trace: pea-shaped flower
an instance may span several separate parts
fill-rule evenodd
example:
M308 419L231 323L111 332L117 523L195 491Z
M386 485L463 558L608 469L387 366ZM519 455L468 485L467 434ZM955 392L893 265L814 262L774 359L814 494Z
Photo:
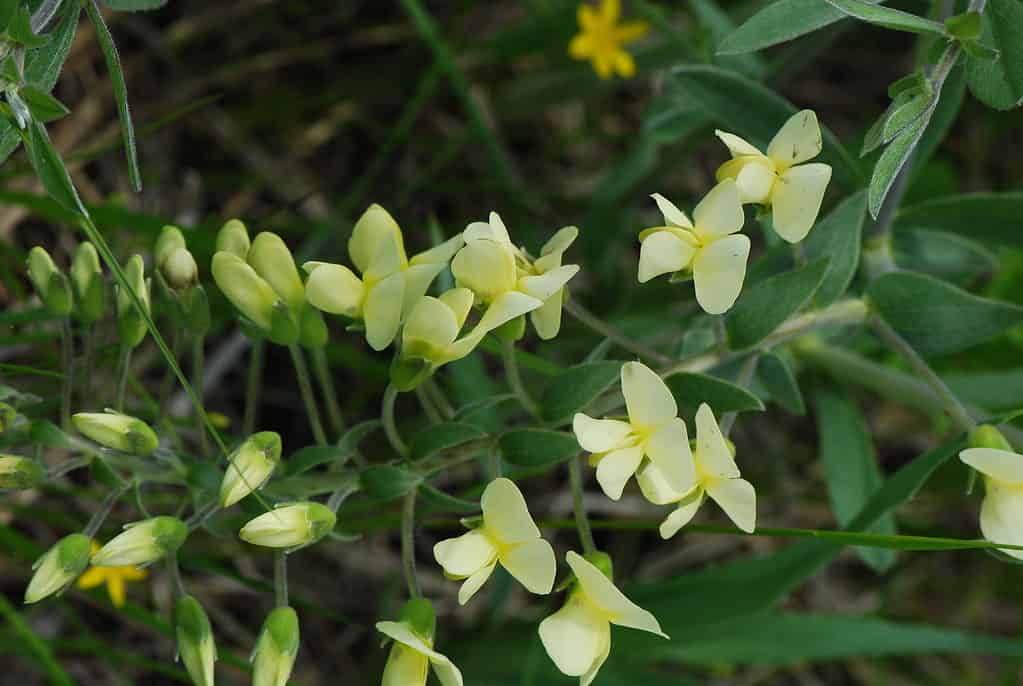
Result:
M613 419L594 419L583 413L577 413L573 420L573 430L581 447L591 453L590 464L596 466L596 478L606 495L614 500L619 499L628 480L636 473L644 459L659 466L663 475L681 491L688 491L695 482L695 473L687 442L684 421L678 417L678 408L674 397L662 379L654 372L640 362L627 362L621 368L621 384L628 414L628 421Z
M990 541L1015 545L1023 545L1023 528L1020 524L1023 520L1023 455L1012 452L1011 447L994 427L982 426L970 435L970 447L960 452L960 460L983 475L985 490L980 512L980 529L985 538ZM998 549L1004 553L1018 559L1023 559L1023 550Z
M447 657L433 649L433 642L436 622L432 603L422 598L408 601L402 611L400 621L382 621L375 624L378 630L393 641L382 677L382 686L425 686L431 665L441 686L462 686L464 680L459 670Z
M816 220L832 171L830 166L822 163L802 164L818 155L822 149L822 137L816 114L811 110L802 110L789 118L768 145L766 155L745 140L733 134L720 131L714 132L729 149L733 159L722 165L717 172L717 180L734 179L739 186L743 202L771 206L774 229L783 239L791 243L799 242L807 235Z
M254 491L262 487L270 477L280 458L282 446L279 434L267 431L254 434L247 439L228 458L229 464L221 484L219 500L221 507L229 507Z
M151 428L140 419L111 410L101 413L77 413L72 416L72 423L80 433L106 447L135 455L146 456L152 453L159 445L158 438Z
M541 249L540 257L520 268L520 274L524 271L527 275L542 276L552 272L556 273L562 266L563 254L578 237L579 231L577 227L567 226L555 233ZM530 319L539 337L544 340L554 339L560 331L563 305L566 294L564 286L547 299L541 307L530 312Z
M639 283L644 283L660 275L683 271L692 273L697 302L708 314L722 314L731 308L741 291L750 250L749 238L738 233L745 222L738 189L734 181L726 179L713 188L694 209L692 221L676 206L659 194L652 195L664 217L665 226L647 228L640 233L641 248L638 276Z
M611 646L611 624L637 629L668 638L653 615L627 598L603 571L579 554L569 550L567 560L576 580L563 607L542 621L539 627L539 635L546 651L560 671L566 675L580 677L580 686L589 686L609 655Z
M239 532L239 537L247 542L257 545L274 548L293 548L313 543L332 531L336 522L336 515L331 509L317 502L304 502L281 505L249 521Z
M118 285L116 291L116 308L118 319L118 331L120 340L123 345L130 348L136 347L144 338L148 330L145 318L137 306L135 300L128 291ZM136 295L146 315L150 314L151 308L149 280L145 276L145 266L142 256L137 254L131 257L125 265L123 269L126 281Z
M105 545L92 555L91 561L94 566L109 567L149 564L180 548L188 534L188 526L178 518L168 516L159 516L124 525L124 531L109 541Z
M309 275L306 286L306 298L312 306L325 312L364 321L366 330L366 340L374 350L383 350L393 341L403 320L428 289L433 280L447 265L462 243L460 234L409 259L406 254L401 229L392 216L380 205L372 204L356 223L348 245L349 256L361 276L342 265L313 261L304 263L303 268Z
M105 307L105 288L98 254L92 243L85 241L76 248L70 269L71 283L76 303L74 314L84 323L93 323L102 318Z
M695 463L696 485L685 491L673 489L665 478L658 464L650 463L640 469L637 479L644 496L655 504L677 503L677 507L658 528L663 539L669 539L692 519L707 495L715 501L738 528L746 532L754 532L756 519L756 495L753 485L742 478L728 443L721 431L710 407L704 403L698 409L695 420L697 433L695 449L691 449L687 437L681 442L686 463Z
M30 251L28 256L27 269L29 277L44 306L54 315L65 316L70 313L74 304L71 287L66 275L57 268L48 252L40 246L35 246Z
M434 556L449 577L465 581L458 594L459 603L463 605L475 594L491 575L498 563L533 594L548 594L553 587L556 573L556 559L551 545L543 539L529 512L524 498L517 486L508 478L498 478L491 482L481 496L482 524L459 537L441 541L434 546Z
M253 686L286 686L292 671L300 645L299 623L297 614L290 606L276 607L266 618L251 659L253 667Z

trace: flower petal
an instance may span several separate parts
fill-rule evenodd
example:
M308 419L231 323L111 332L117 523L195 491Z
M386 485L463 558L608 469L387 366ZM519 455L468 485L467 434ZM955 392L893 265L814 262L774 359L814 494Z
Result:
M434 279L447 265L443 263L423 263L425 264L412 265L404 271L405 283L402 307L402 316L406 316L426 293Z
M521 277L518 281L518 290L540 300L545 301L561 291L565 284L578 273L581 268L577 265L564 265L553 269L541 275Z
M439 299L428 296L420 297L417 304L410 312L403 329L403 350L409 350L421 355L430 351L420 351L416 347L423 347L431 349L444 349L456 339L460 328L456 320L456 315L448 305Z
M469 289L463 288L453 288L446 291L437 298L448 306L454 314L459 329L463 326L472 306L474 299L474 295Z
M626 438L632 431L632 425L627 422L611 419L594 419L583 413L576 413L573 418L573 431L581 447L585 450L592 453L602 453L610 451L622 445Z
M816 157L822 151L822 135L815 111L806 109L798 112L788 119L769 144L766 154L783 170Z
M634 76L636 72L636 67L635 62L631 54L624 50L620 49L614 52L613 57L614 71L623 78L630 78Z
M474 333L478 329L485 333L491 331L513 319L539 308L544 304L541 300L517 291L508 291L497 297L490 305L474 329Z
M552 591L556 575L556 557L550 543L540 537L512 546L500 552L499 561L504 568L529 591L536 594L545 595Z
M674 491L684 493L692 489L696 484L696 475L694 458L691 451L685 423L681 418L675 418L661 426L648 437L643 446L644 453L657 468Z
M695 458L699 465L700 471L712 477L728 479L739 477L740 473L730 449L722 433L711 408L706 403L702 403L698 408L695 419L697 437L696 444Z
M435 673L443 686L462 686L462 677L459 671L447 657L435 651L404 622L383 621L376 623L376 629L396 642L405 646L428 658L433 667ZM397 682L393 683L411 686L421 682Z
M695 516L704 499L704 490L696 489L677 504L677 508L671 512L659 527L659 532L662 538L666 540L671 538Z
M694 258L693 271L696 298L702 308L709 314L721 314L730 309L741 292L751 245L748 237L744 235L730 235L714 242L699 251Z
M487 222L473 222L469 224L463 234L463 238L467 243L474 240L484 239L493 241L506 246L513 246L507 229L503 221L497 213L492 211L489 215Z
M719 130L715 130L715 134L728 148L733 157L752 156L762 156L763 154L754 146L737 135Z
M398 642L392 644L383 672L382 686L425 686L427 680L429 665L429 661L426 656Z
M713 239L735 233L741 229L745 219L738 186L735 181L726 178L708 192L693 210L694 232L701 241L706 243Z
M410 265L433 264L439 264L446 265L464 244L463 234L459 234L435 246L412 257L409 263Z
M707 495L717 503L738 528L748 533L752 533L755 529L756 517L756 496L754 486L749 482L740 478L732 479L712 479L707 482L706 489Z
M509 246L490 239L469 240L452 260L451 269L457 284L470 289L483 301L489 303L505 292L515 290L517 282L517 276L514 252Z
M432 652L429 656L429 661L438 680L442 686L463 686L463 678L459 669L453 664L449 658L437 652Z
M502 544L512 544L540 537L540 532L530 515L524 496L512 480L501 477L493 480L485 489L481 498L481 507L483 514L484 526L489 534Z
M373 285L368 291L363 307L363 317L366 328L366 339L372 349L379 351L385 349L393 340L397 333L401 319L405 282L404 275L398 272Z
M687 236L688 240L681 237L673 232L665 231L655 231L642 239L638 273L638 282L644 283L658 276L679 271L689 267L697 250L697 245L695 237Z
M632 602L595 566L573 551L569 551L566 557L567 561L578 581L581 589L588 599L609 615L610 622L617 625L642 630L668 638L662 631L657 620L651 613Z
M795 243L805 238L816 221L832 171L829 165L818 163L796 166L783 173L771 190L772 216L775 231L785 240L791 243Z
M565 294L563 290L545 301L542 306L530 312L530 319L539 337L543 340L550 340L556 337L560 330Z
M563 607L543 620L540 624L538 632L545 650L560 671L569 676L581 676L588 672L603 652L605 644L610 645L610 624L598 609L589 604L581 594L576 593L571 595Z
M686 496L686 492L674 489L671 483L661 470L652 462L646 460L636 474L637 482L644 497L653 504L664 505L677 502Z
M401 268L406 262L401 230L397 223L387 210L377 204L372 204L357 220L348 244L349 255L358 270L364 275L372 269L375 275L379 278Z
M608 627L608 631L601 634L599 638L601 644L598 648L598 654L596 658L588 671L580 677L580 686L590 686L601 668L606 661L610 653L611 643L610 627Z
M666 223L670 225L688 229L693 229L692 223L688 216L674 204L662 195L658 193L654 193L649 197L653 198Z
M990 479L985 479L986 493L980 510L980 527L985 539L993 542L1017 545L1023 545L1023 528L1019 525L1023 518L1023 490L1016 486L1001 484ZM1023 561L1023 550L999 549L1004 553Z
M626 403L628 415L633 426L640 429L655 427L677 416L678 410L675 399L662 379L648 367L639 362L628 362L622 365L621 376L622 392Z
M643 457L643 452L641 446L633 446L612 451L602 456L597 464L596 478L605 494L614 501L619 500L628 481L636 472Z
M567 226L558 230L544 245L541 249L541 256L544 256L564 253L578 237L579 233L579 229L574 226Z
M459 605L465 605L477 592L491 576L496 566L496 561L480 569L465 579L458 592L458 599Z
M768 158L757 157L755 158L741 158L732 161L740 163L735 179L740 192L740 199L744 203L764 204L768 201L778 178L773 165Z
M475 529L457 537L440 541L435 545L433 550L435 559L449 575L456 577L468 577L496 561L498 551L491 539L481 529Z
M314 307L324 312L355 318L359 317L366 290L361 279L345 266L326 263L317 263L313 268L308 262L303 266L309 274L305 286L305 298Z
M990 448L967 448L960 452L959 457L966 464L972 467L984 475L1000 481L1023 484L1023 455L1009 451Z

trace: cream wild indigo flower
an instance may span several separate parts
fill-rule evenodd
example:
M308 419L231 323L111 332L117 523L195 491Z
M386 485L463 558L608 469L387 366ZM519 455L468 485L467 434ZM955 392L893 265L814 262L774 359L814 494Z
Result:
M294 665L300 645L299 624L297 615L293 609L285 606L276 608L267 616L251 658L253 669L253 686L286 686Z
M174 608L174 618L178 655L195 686L214 686L215 680L214 666L217 656L212 630L208 617L200 604L193 596L185 595L178 600Z
M739 232L743 225L744 217L738 188L734 181L726 179L713 188L694 209L692 221L672 203L659 194L652 195L663 215L666 225L646 229L640 233L641 249L638 278L641 284L663 274L684 271L692 272L697 302L708 314L722 314L731 308L741 291L750 250L750 240Z
M101 413L77 413L72 416L72 423L80 433L106 447L135 455L146 456L152 453L159 445L158 437L145 422L134 417L108 410Z
M403 608L400 621L382 621L375 624L378 630L393 641L382 677L382 686L426 686L430 666L442 686L462 686L464 680L459 670L447 657L432 648L435 630L435 617L432 604L426 599L412 599Z
M648 32L648 25L641 21L619 22L621 11L621 0L602 0L598 10L587 4L580 4L577 9L577 19L580 33L573 38L569 46L569 53L574 59L591 61L594 69L600 78L608 79L615 73L624 78L633 77L636 70L633 58L623 47L627 43L633 42Z
M980 526L982 534L989 541L1023 546L1023 455L1015 453L997 430L990 426L982 426L970 434L970 447L960 452L960 460L984 476L985 493L980 510ZM999 549L1004 553L1018 559L1023 559L1023 550Z
M546 651L560 671L566 675L580 677L580 686L589 686L609 655L611 646L611 624L647 631L667 639L655 617L649 612L630 601L613 583L610 576L579 554L569 550L567 560L576 580L563 607L542 621L539 627L539 635Z
M292 548L313 543L332 531L336 522L336 515L331 509L317 502L304 502L281 505L249 521L239 532L239 537L244 541L257 545L274 548Z
M235 308L259 329L270 331L272 324L273 311L278 299L276 292L244 259L233 252L219 251L212 257L211 272L218 287Z
M45 474L40 464L33 459L19 456L7 455L0 453L0 489L18 490L32 488L45 478Z
M221 484L219 500L221 507L229 507L256 490L262 487L270 477L280 458L282 447L280 436L276 433L267 431L253 434L228 457L229 463Z
M66 316L72 311L73 301L71 286L66 275L57 268L48 252L40 246L35 246L29 251L27 269L29 277L44 306L53 314L59 316Z
M497 478L488 485L481 497L482 524L459 537L441 541L434 546L434 556L448 576L464 581L458 595L459 603L463 605L475 594L491 575L498 563L533 594L548 594L553 587L556 573L556 560L552 547L541 535L529 512L525 501L518 487L508 478Z
M33 564L34 573L25 592L24 603L32 604L61 591L84 571L89 563L91 541L87 536L77 533L68 535L56 543Z
M148 575L146 571L133 565L117 566L99 566L93 565L77 581L76 586L81 589L90 589L104 584L112 604L116 607L122 607L126 601L125 583L139 581L145 579ZM100 546L93 540L91 547L93 555L99 550Z
M233 254L243 260L247 258L251 243L245 224L237 219L231 219L226 222L218 232L215 245L215 252L225 252Z
M74 314L81 321L85 323L94 323L103 317L105 306L105 289L98 254L92 243L86 241L79 244L73 257L70 272L72 289L74 294L75 302Z
M94 566L109 567L117 567L129 565L143 565L151 563L178 549L182 545L188 534L188 526L178 518L167 516L158 516L124 525L124 531L112 539L92 555L91 561Z
M606 495L615 500L619 499L628 480L636 473L644 459L659 466L666 477L680 491L688 491L695 482L695 473L689 453L684 421L679 418L675 399L663 380L654 372L640 362L627 362L621 368L621 383L629 420L607 419L595 419L579 412L573 418L573 431L582 448L591 453L590 462L596 465L597 480Z
M785 240L791 243L799 242L807 235L816 220L832 170L830 166L822 163L802 164L818 155L822 149L822 137L816 114L811 110L802 110L789 118L768 145L766 156L745 140L731 133L716 131L718 137L729 148L733 159L721 166L716 173L719 180L734 179L739 186L743 202L771 206L774 230Z
M687 436L681 443L687 464L695 464L696 484L687 491L672 489L657 463L648 463L637 473L637 479L644 496L655 504L677 503L677 507L660 526L659 531L664 539L671 538L692 519L707 495L714 500L738 528L746 532L754 532L756 516L756 495L753 485L741 478L731 450L719 427L710 407L704 403L698 409L695 420L697 433L695 448L691 450Z
M520 265L520 273L540 276L561 269L564 253L578 237L579 231L577 227L569 226L558 230L541 249L540 256L536 260ZM565 288L563 287L546 299L541 307L530 312L530 319L539 337L544 340L554 339L560 330L563 304L566 295Z
M144 338L148 330L145 319L136 307L135 300L129 293L118 285L116 289L116 308L118 319L118 332L122 345L132 348L136 347ZM150 287L149 281L145 276L145 266L142 256L137 254L131 257L125 265L123 270L127 282L135 293L147 315L151 312Z
M381 205L373 204L365 211L356 224L348 244L349 255L361 277L345 266L317 261L306 262L303 267L309 275L306 296L310 304L322 311L364 321L366 331L366 340L374 350L383 350L393 341L403 320L425 294L433 280L445 267L462 244L461 236L456 236L433 248L408 258L405 251L402 232L394 218Z

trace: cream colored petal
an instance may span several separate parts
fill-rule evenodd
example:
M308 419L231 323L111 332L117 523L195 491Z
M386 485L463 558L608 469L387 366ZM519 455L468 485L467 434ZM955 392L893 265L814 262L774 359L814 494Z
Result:
M645 461L636 474L637 482L644 497L655 505L664 505L677 502L685 496L686 492L675 490L667 478L653 462Z
M481 506L485 528L489 534L502 544L512 544L540 537L540 532L530 514L525 500L519 488L509 479L501 477L493 480L485 489L481 498Z
M591 605L578 593L573 593L561 609L544 619L540 624L538 631L545 650L560 671L569 676L582 676L590 670L603 651L605 644L609 643L610 627L609 623L599 610Z
M428 658L443 686L462 686L462 677L459 671L450 661L447 657L435 651L413 632L409 626L403 622L384 621L376 623L376 629L393 640L423 655Z
M508 246L489 239L471 240L460 250L451 263L452 272L458 285L470 289L483 301L490 302L501 294L515 289L517 284L517 274L514 254Z
M365 275L373 263L379 260L393 261L399 268L404 259L404 251L403 240L400 228L395 220L384 208L377 204L372 204L357 220L348 244L349 255L359 272Z
M255 237L247 256L248 263L274 290L281 299L294 309L299 308L304 298L303 285L290 250L280 236L271 232L262 232Z
M560 291L579 271L579 265L564 265L537 276L525 276L518 280L518 290L542 301L546 301Z
M678 413L677 405L674 397L662 379L648 367L639 362L628 362L622 365L621 376L622 390L631 424L638 429L647 429L655 427L676 417Z
M696 474L693 454L690 449L686 427L683 419L675 418L662 425L649 436L643 446L644 453L657 468L668 483L671 489L677 492L689 492L696 484Z
M980 447L962 450L959 455L961 461L985 475L1004 482L1023 484L1023 455L1004 450Z
M545 244L541 249L541 255L544 256L564 253L578 237L579 233L579 229L574 226L566 226L557 231Z
M550 543L540 537L513 545L500 552L499 561L506 570L529 591L536 594L545 595L552 591L556 575L556 558Z
M737 232L743 227L744 215L738 186L735 181L727 179L717 184L700 202L693 210L694 232L698 239L705 244L711 240Z
M704 494L703 489L698 489L679 502L677 506L660 525L659 532L662 538L666 540L671 538L693 518L703 502Z
M409 263L410 265L433 264L439 264L446 265L464 244L463 235L459 234L435 246L412 257Z
M314 307L327 313L343 315L352 318L358 318L361 314L362 303L365 296L365 288L363 282L347 267L341 265L319 263L310 272L310 262L302 266L309 274L305 287L305 298Z
M382 679L382 686L425 686L428 677L429 661L426 656L396 641L391 647L384 669Z
M612 419L594 419L583 413L576 413L573 419L573 431L581 447L585 450L592 453L602 453L610 451L621 446L633 429L630 423Z
M453 664L449 658L437 652L432 652L429 656L430 663L434 672L441 686L463 686L463 678L459 669Z
M768 158L742 158L732 161L741 163L735 178L736 183L740 192L740 198L743 203L765 204L770 200L772 190L778 178L773 165Z
M472 598L491 576L496 566L496 561L480 569L465 579L458 592L458 601L460 605L464 605Z
M508 291L497 297L490 305L474 329L486 333L520 316L539 308L544 304L541 300L517 291Z
M684 239L669 231L658 231L650 234L642 240L638 271L638 281L643 284L658 276L683 270L689 266L697 250L697 245L695 237Z
M687 229L692 229L693 225L687 215L674 204L662 195L658 193L655 193L650 196L654 200L664 219L667 224Z
M696 431L697 436L695 457L700 469L704 474L717 478L729 479L738 477L740 473L731 452L718 424L711 408L705 402L699 406L695 417Z
M598 653L597 657L587 672L580 677L580 686L589 686L593 682L602 666L606 661L610 653L611 647L611 641L610 626L608 626L608 630L600 634L599 640Z
M393 340L397 333L401 318L405 282L403 274L399 272L392 275L372 286L367 293L363 307L363 317L366 328L366 339L372 349L379 351L385 349Z
M752 533L755 529L756 519L756 497L755 490L751 483L741 478L733 479L712 479L707 482L706 487L707 495L717 503L738 528L748 533Z
M438 299L448 306L454 314L459 329L463 326L474 302L474 295L469 289L463 288L452 288L439 296Z
M403 272L405 277L405 283L403 301L403 316L407 316L411 310L427 292L431 284L436 277L445 267L445 263L424 263L410 266Z
M543 340L550 340L556 337L560 330L563 306L565 296L563 291L549 298L541 307L530 312L530 318L539 337Z
M715 130L715 134L728 148L733 157L752 156L762 156L762 153L757 148L740 137L730 133L719 130Z
M433 551L435 559L442 567L447 574L456 577L467 577L492 564L496 560L498 552L497 548L488 536L481 529L473 529L458 537L443 540L435 544Z
M463 238L467 243L474 240L485 239L494 241L504 245L511 246L513 245L506 227L499 215L495 212L491 212L487 222L474 222L469 224L463 234Z
M589 600L610 616L609 620L616 625L643 630L668 638L662 631L657 620L651 613L632 602L595 566L573 551L568 551L566 559L578 581L582 591Z
M644 454L640 445L615 450L604 455L597 464L596 473L596 478L605 494L613 500L619 500L628 481L636 472Z
M802 110L788 119L769 144L766 154L783 170L816 157L822 151L822 135L815 112L811 110Z
M1023 546L1023 489L1017 486L997 483L990 479L985 479L986 493L980 510L980 527L985 539L994 542ZM1015 558L1023 560L1023 550L999 549L1003 552Z
M796 166L783 173L774 185L771 194L773 228L783 239L791 243L799 242L809 233L817 218L832 171L829 165L818 163Z
M428 296L423 296L409 314L404 326L403 335L403 345L412 349L417 341L422 341L428 345L443 348L450 345L456 338L460 328L455 315L451 308L441 300Z
M728 236L712 243L698 252L694 258L693 267L694 284L697 301L707 314L722 314L730 309L741 292L751 245L747 236L741 234Z

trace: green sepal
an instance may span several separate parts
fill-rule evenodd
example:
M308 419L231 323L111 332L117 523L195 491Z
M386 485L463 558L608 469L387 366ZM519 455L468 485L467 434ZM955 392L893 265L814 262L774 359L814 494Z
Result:
M322 313L307 303L303 303L299 315L299 344L308 349L322 348L328 342L329 332Z
M991 425L982 425L971 431L968 437L968 443L971 448L986 448L1014 452L1011 445L1001 432L995 427Z
M300 334L299 325L289 307L281 300L277 298L271 311L271 324L270 329L266 334L267 338L276 344L288 346L298 342Z
M526 320L524 316L518 316L495 329L491 332L502 342L510 342L514 343L523 338L526 330Z
M399 353L392 359L389 372L391 382L397 390L404 392L413 390L421 383L431 376L433 372L432 363L427 359L419 357L406 357Z
M944 21L947 32L956 39L962 41L974 41L980 38L983 31L982 27L981 14L972 10L967 12L950 17Z
M213 632L208 617L197 599L190 595L185 595L178 600L174 608L174 620L179 642L183 638L196 644L208 639Z
M399 619L410 626L413 632L428 642L432 642L436 629L436 617L434 608L431 602L424 598L415 598L406 602L400 614Z
M299 647L299 624L297 614L291 607L278 607L269 614L263 625L263 634L267 636L280 655L293 656L297 654Z
M17 410L11 405L5 402L0 402L0 435L2 435L14 426L18 415Z

